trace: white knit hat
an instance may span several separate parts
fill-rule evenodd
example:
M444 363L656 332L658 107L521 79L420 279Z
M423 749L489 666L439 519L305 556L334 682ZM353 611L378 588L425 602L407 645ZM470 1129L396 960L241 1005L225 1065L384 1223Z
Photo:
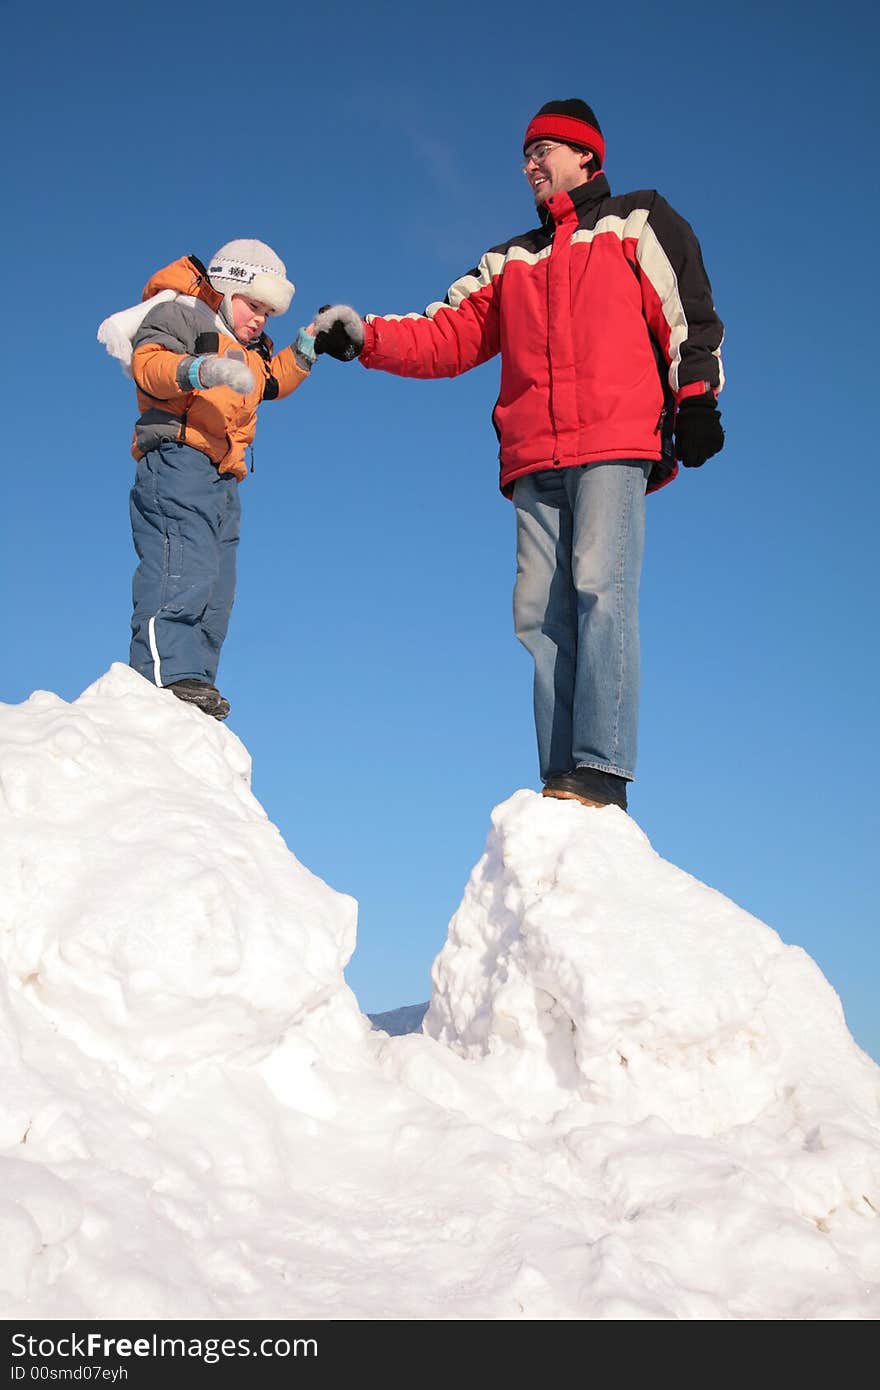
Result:
M240 239L224 244L209 261L208 280L212 287L228 299L234 294L241 294L265 304L275 314L282 314L287 311L296 288L286 277L286 266L267 244L255 239Z

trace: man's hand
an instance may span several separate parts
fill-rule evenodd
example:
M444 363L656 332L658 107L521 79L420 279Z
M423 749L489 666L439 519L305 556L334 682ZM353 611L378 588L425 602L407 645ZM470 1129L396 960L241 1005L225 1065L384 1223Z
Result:
M311 326L314 333L314 349L316 356L325 353L341 361L351 361L361 353L364 341L364 324L356 311L347 305L322 306Z
M685 467L699 467L723 448L725 436L720 420L720 415L713 392L686 398L679 407L675 427L675 455Z
M241 395L247 395L254 389L255 381L252 371L242 358L212 354L208 354L199 357L191 358L185 373L184 389L194 390L209 389L220 386L226 386Z

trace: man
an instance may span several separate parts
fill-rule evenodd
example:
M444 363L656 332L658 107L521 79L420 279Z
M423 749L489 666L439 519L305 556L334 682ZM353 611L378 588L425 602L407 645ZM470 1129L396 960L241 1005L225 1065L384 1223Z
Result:
M627 806L626 788L635 770L639 675L638 592L643 550L645 495L673 480L681 463L696 468L721 449L724 441L716 399L724 381L719 354L723 331L693 231L654 190L613 197L602 167L606 145L597 119L586 102L570 99L546 103L526 128L523 167L539 212L540 226L487 251L478 266L453 284L444 301L403 319L370 315L365 322L344 305L327 309L316 321L315 350L400 375L426 378L457 375L501 353L501 387L492 417L500 445L500 485L517 512L517 576L513 600L516 634L535 659L534 706L543 794L596 806Z

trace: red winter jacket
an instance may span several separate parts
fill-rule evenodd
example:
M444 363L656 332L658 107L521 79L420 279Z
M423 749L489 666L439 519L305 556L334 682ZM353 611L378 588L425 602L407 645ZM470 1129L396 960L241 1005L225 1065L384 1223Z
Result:
M655 190L613 197L601 170L587 183L547 199L541 209L542 226L486 252L478 266L453 284L444 302L430 305L423 315L367 317L361 362L368 368L422 378L455 376L501 353L501 387L492 418L500 442L501 488L509 496L516 477L539 470L620 458L652 460L649 492L676 476L671 437L675 406L688 396L722 389L720 350L723 327L713 308L711 289L694 232Z

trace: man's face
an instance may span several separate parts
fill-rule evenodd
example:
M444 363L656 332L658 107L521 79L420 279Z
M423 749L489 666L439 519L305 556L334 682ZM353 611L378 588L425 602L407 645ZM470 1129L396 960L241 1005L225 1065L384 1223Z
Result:
M568 191L588 181L593 160L583 151L578 151L567 145L545 139L533 142L526 149L523 169L534 195L536 205L540 206L548 197L563 191Z

